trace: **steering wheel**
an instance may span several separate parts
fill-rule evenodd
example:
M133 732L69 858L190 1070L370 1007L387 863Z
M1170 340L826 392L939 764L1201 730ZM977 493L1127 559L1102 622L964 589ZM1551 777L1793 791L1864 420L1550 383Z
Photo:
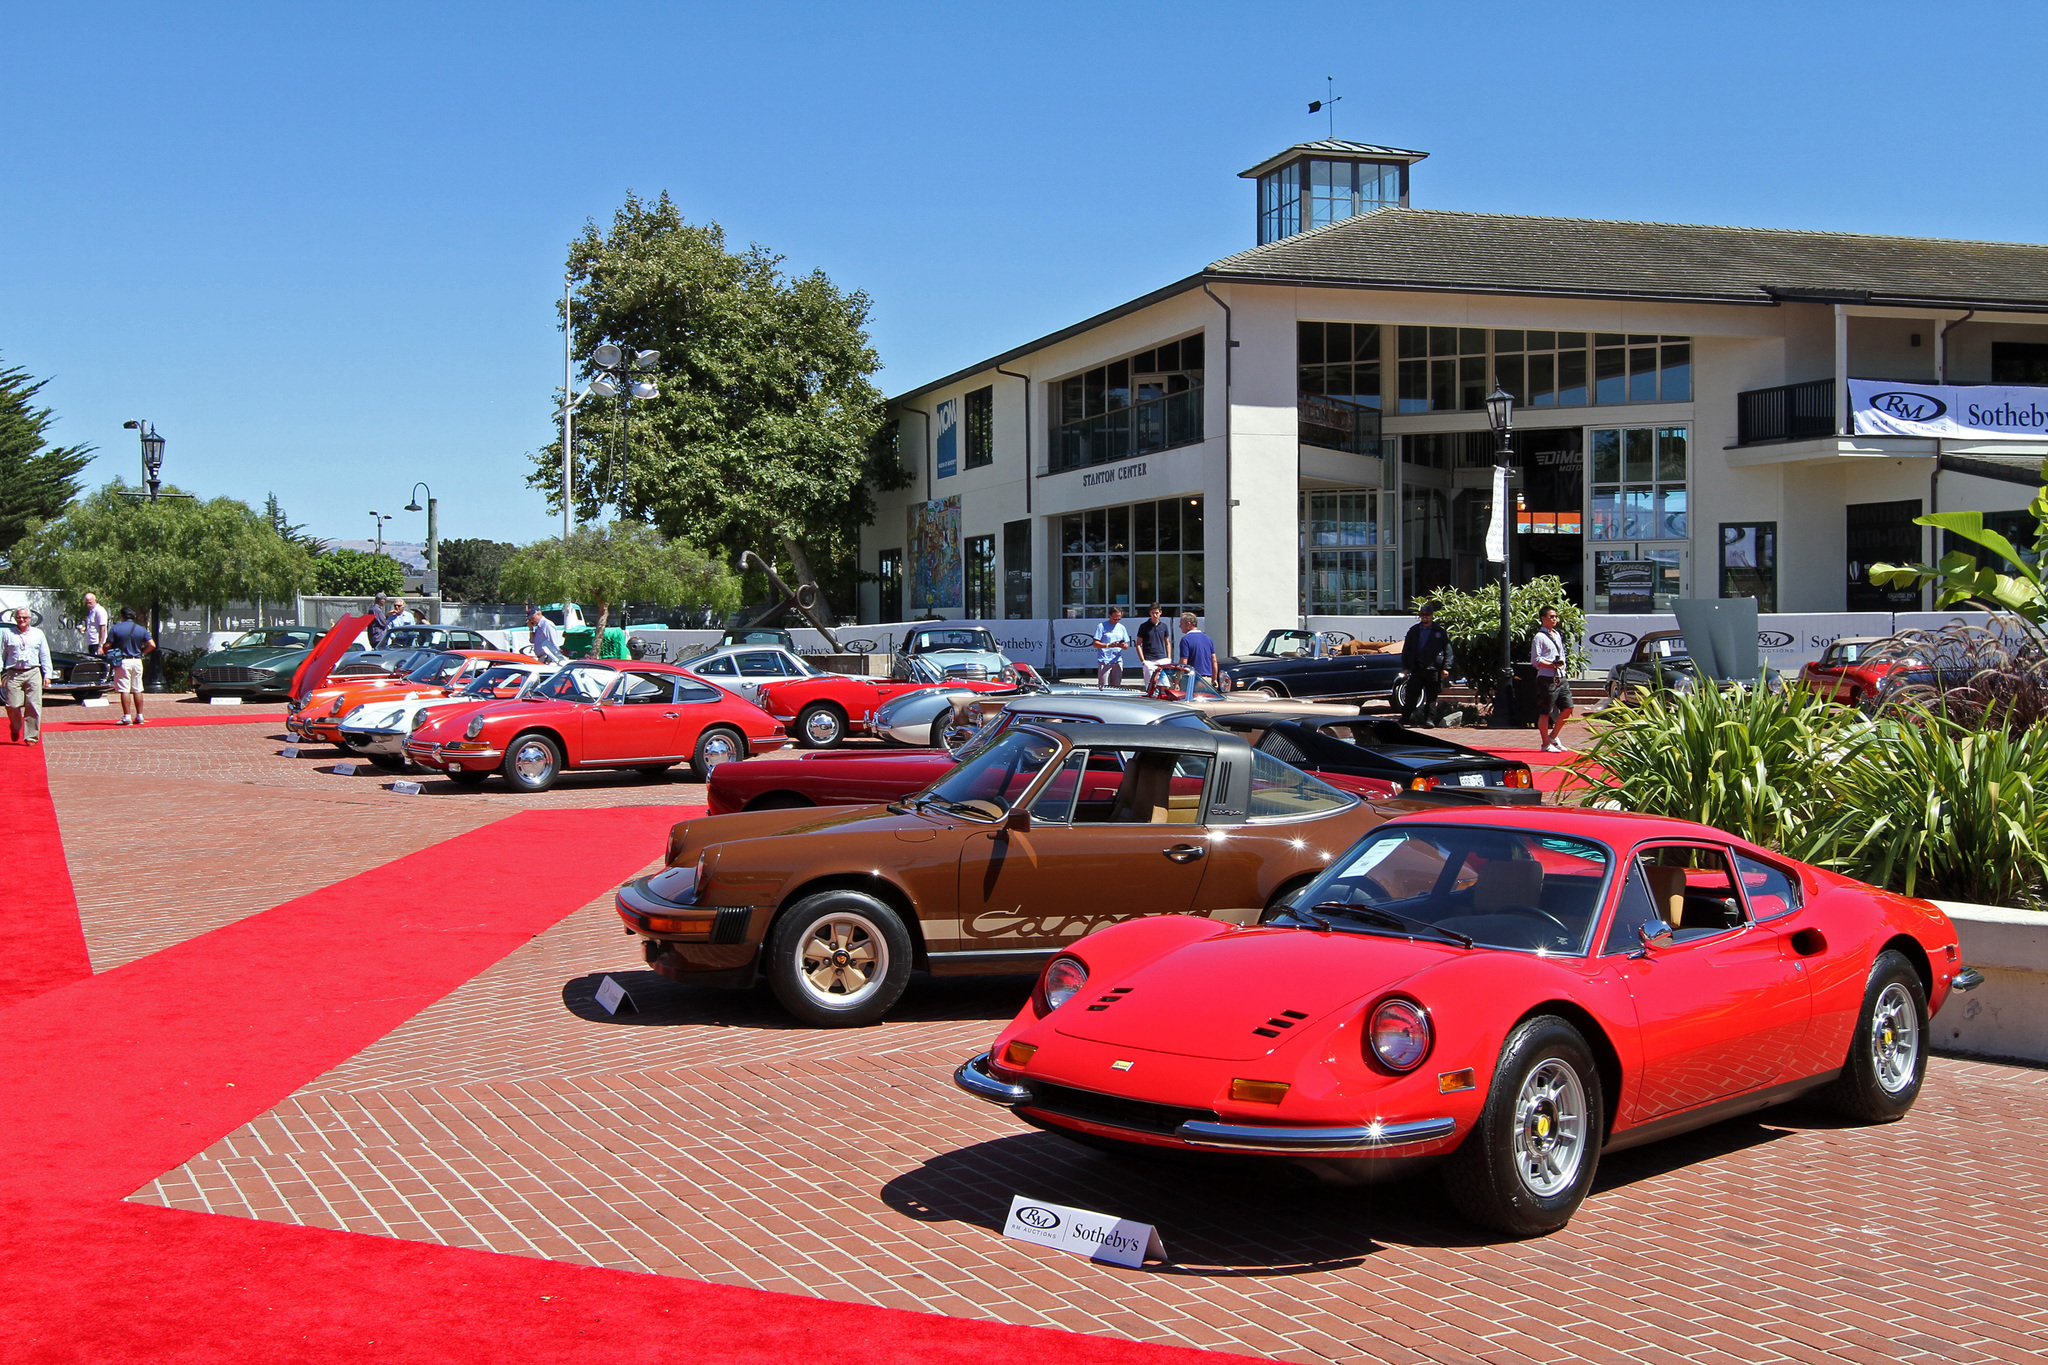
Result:
M1555 929L1563 942L1570 943L1573 938L1572 930L1555 916L1538 907L1525 904L1511 904L1491 908L1487 913L1524 915L1541 920Z

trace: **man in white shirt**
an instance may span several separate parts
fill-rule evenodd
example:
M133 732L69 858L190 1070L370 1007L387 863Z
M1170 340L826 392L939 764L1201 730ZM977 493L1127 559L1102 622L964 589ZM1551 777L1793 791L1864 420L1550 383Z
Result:
M0 631L0 687L8 715L11 740L37 746L40 739L40 713L45 683L57 680L52 656L44 634L32 622L32 611L24 606L13 612L11 625Z
M1093 640L1098 652L1098 686L1119 688L1122 684L1124 651L1130 646L1129 633L1121 623L1122 613L1120 607L1112 606L1107 619L1099 624Z
M528 623L531 629L531 650L535 657L543 662L562 664L568 662L562 650L560 635L555 624L536 609L529 614Z
M98 601L95 594L87 592L83 599L87 609L84 621L84 631L88 652L97 655L104 653L111 625L109 613Z
M1540 681L1541 702L1537 722L1541 750L1548 752L1561 752L1564 748L1559 737L1564 723L1571 717L1572 705L1569 679L1565 671L1568 666L1568 650L1559 626L1559 612L1553 607L1545 607L1539 615L1540 626L1531 644L1531 662Z

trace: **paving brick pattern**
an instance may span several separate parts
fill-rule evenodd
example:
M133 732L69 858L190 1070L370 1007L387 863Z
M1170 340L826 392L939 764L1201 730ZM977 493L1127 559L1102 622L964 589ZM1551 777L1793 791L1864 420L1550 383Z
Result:
M1549 1239L1503 1244L1451 1216L1428 1179L1352 1191L1125 1162L1029 1129L952 1089L947 1075L1022 1002L1022 985L994 979L916 982L899 1018L867 1031L819 1032L790 1027L765 995L692 991L641 971L609 905L600 899L134 1198L146 1202L935 1311L1314 1361L1860 1362L2037 1361L2048 1332L2048 1151L2036 1138L2048 1116L2048 1071L1937 1058L1921 1103L1901 1125L1844 1126L1815 1106L1794 1106L1613 1157L1577 1221ZM1000 1239L1012 1192L1158 1222L1174 1262L1132 1272ZM301 855L276 837L293 822L261 810L335 812L348 805L260 749L209 792L244 786L255 795L228 823L262 825L246 838L251 870L235 891L256 909L262 873ZM152 847L200 847L210 818L197 804L169 802L149 831ZM380 791L361 829L424 842L420 800L391 815ZM109 826L121 803L60 795L68 835ZM604 971L630 987L639 1012L607 1016L592 999ZM51 763L67 782L90 775L94 757L55 736ZM440 802L480 820L517 806L488 799ZM626 784L561 799L645 799ZM169 731L122 737L177 747ZM349 875L323 852L322 881Z

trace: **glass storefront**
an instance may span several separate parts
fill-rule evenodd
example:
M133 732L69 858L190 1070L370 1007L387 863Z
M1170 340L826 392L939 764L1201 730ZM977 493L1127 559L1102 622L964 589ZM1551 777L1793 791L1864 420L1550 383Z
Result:
M1382 492L1370 488L1307 492L1301 497L1299 576L1300 610L1307 615L1372 615L1381 611L1381 546L1388 530L1381 524Z
M1101 616L1111 604L1123 607L1128 615L1158 601L1168 614L1206 612L1204 500L1197 495L1069 513L1053 519L1060 556L1061 614L1069 619Z

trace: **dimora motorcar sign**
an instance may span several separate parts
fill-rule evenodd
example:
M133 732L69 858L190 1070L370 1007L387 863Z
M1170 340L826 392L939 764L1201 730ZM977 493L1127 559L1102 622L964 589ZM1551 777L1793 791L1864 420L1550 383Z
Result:
M1854 434L1942 437L1969 435L2003 435L2037 437L2048 434L2048 387L1921 385L1891 381L1850 379L1849 383Z

